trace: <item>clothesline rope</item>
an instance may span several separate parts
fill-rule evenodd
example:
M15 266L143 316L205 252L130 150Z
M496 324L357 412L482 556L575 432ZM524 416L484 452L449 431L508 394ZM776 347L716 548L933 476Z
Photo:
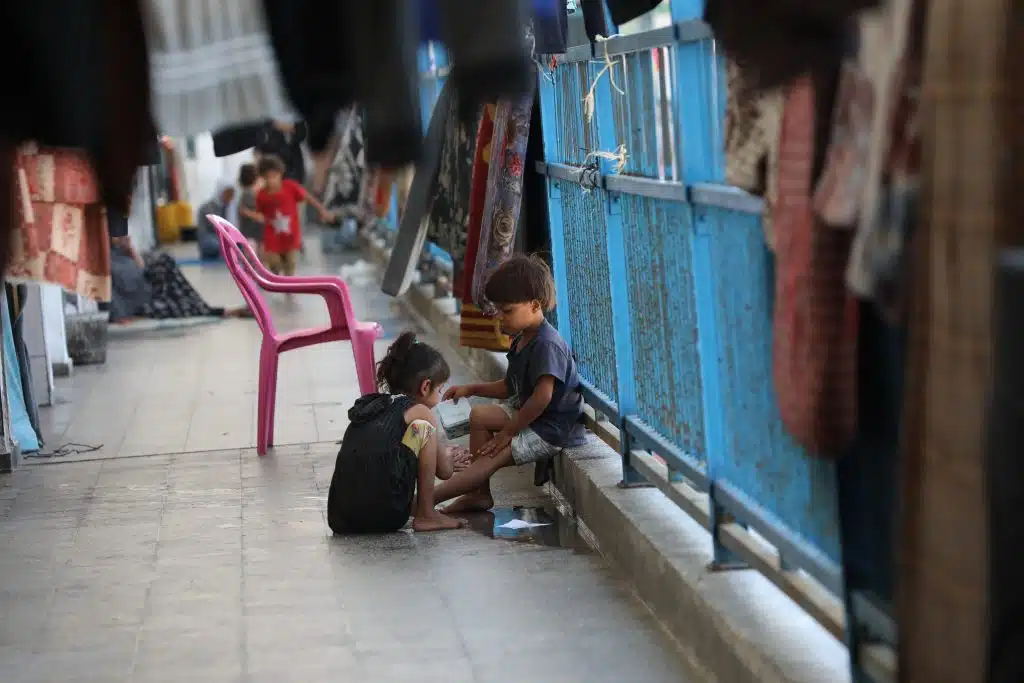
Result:
M613 68L616 62L611 57L608 50L607 43L608 38L598 34L595 38L595 42L604 46L604 67L598 72L590 86L586 95L583 100L585 120L588 124L592 121L595 109L595 94L596 88L602 76L607 72L611 86L617 91L620 96L625 96L626 92L615 83ZM625 72L625 56L622 55L623 66Z

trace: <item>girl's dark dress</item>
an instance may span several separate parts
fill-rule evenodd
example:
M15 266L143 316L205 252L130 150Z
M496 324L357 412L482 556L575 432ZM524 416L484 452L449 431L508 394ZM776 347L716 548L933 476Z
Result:
M371 394L359 398L349 412L350 423L344 435L330 486L328 500L328 523L334 534L395 532L407 523L416 487L418 472L418 457L402 441L408 426L403 415L414 404L411 399L403 395Z

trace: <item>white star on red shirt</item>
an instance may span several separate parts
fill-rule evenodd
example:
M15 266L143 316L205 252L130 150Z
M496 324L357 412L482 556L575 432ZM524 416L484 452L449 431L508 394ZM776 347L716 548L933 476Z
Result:
M291 233L291 222L290 217L278 211L275 217L271 220L275 233L281 235L286 235Z

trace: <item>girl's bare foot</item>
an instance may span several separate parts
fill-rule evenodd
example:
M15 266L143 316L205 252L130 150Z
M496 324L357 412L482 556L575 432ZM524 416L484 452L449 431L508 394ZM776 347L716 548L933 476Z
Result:
M423 532L458 529L467 525L465 520L452 517L437 511L433 511L429 516L415 516L413 522L413 529L418 532Z
M494 505L493 497L489 494L477 492L473 492L462 495L445 508L443 508L443 512L451 514L477 512L483 512L491 509Z

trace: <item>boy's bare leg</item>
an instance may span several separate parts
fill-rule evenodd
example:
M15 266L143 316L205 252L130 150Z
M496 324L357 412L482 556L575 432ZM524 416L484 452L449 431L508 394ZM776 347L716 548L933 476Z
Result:
M434 433L420 450L418 458L419 465L417 493L414 514L413 526L414 530L420 532L454 529L465 525L465 521L451 517L435 509L435 477L439 471L439 452L438 435ZM448 472L452 466L448 462Z
M454 503L443 510L447 513L484 511L493 507L493 499L488 488L486 494L481 493L482 487L487 486L490 478L500 469L513 464L511 448L507 447L496 455L477 458L466 470L454 474L451 479L438 485L433 493L435 505L452 498L459 497Z
M470 451L475 454L481 448L492 438L493 434L499 431L507 425L510 419L504 410L500 406L491 404L473 406L470 415ZM489 477L480 484L478 488L467 493L445 509L452 513L484 511L493 507L493 499L490 489ZM455 476L461 476L473 469L473 463L467 468ZM452 494L449 498L462 494L460 493Z

